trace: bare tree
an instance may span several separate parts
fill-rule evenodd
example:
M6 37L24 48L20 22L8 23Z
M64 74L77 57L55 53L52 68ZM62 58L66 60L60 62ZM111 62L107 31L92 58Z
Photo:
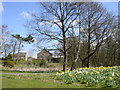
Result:
M2 57L6 57L10 52L10 44L9 40L11 39L10 32L8 29L8 26L6 25L2 25L1 27L0 25L0 30L1 34L0 32L1 44L1 51Z
M77 12L78 16L78 37L77 41L79 42L77 42L78 46L78 50L76 46L75 49L76 54L75 52L76 56L74 55L75 58L74 59L72 62L72 64L70 70L73 70L75 68L75 64L79 58L80 56L79 52L80 54L80 42L81 36L80 38L81 34L80 36L81 29L81 25L82 21L80 19L81 14L82 14L84 13L81 11L84 11L83 9L84 9L83 7L82 10L81 9L81 6L78 2L78 14ZM76 40L77 39L74 39L74 43ZM83 13L81 13L81 12L82 12ZM74 35L74 32L73 33Z
M14 59L17 48L17 45L18 41L14 38L11 39L11 44L12 52L11 50L12 56L13 61Z
M82 67L89 67L90 61L90 57L94 55L96 52L101 46L108 37L111 36L112 32L111 30L113 29L113 21L115 20L113 16L114 15L112 15L106 11L105 7L104 9L101 3L93 2L87 2L85 3L81 6L85 8L81 11L84 12L84 13L79 14L79 18L78 22L79 27L78 32L78 39L77 39L78 41L76 57L73 61L72 64L71 69L72 71L75 67L76 62L77 62L79 58L82 64ZM82 46L82 49L79 48ZM84 55L81 54L84 52L84 54ZM84 47L84 51L83 52L83 49Z
M87 49L86 56L81 58L80 58L82 62L82 68L84 65L84 61L86 61L86 65L85 66L89 67L90 58L99 48L106 38L108 38L111 34L112 24L114 19L113 16L106 11L105 8L103 8L101 3L92 2L89 2L84 4L85 6L84 5L85 9L85 13L81 16L81 20L83 21L82 25L81 25L84 30L83 32L84 32L83 36L85 36L85 39L83 40L87 41Z
M67 61L67 52L70 47L66 47L66 39L68 36L68 32L72 29L70 28L74 27L72 23L77 19L78 15L77 13L76 15L77 6L79 6L75 3L71 2L52 2L50 3L41 3L42 9L42 11L40 15L32 14L33 18L32 25L31 23L30 28L32 27L33 30L37 31L40 35L45 36L45 39L50 40L56 40L61 43L62 43L62 47L61 51L62 51L64 56L63 65L63 71L67 70L66 69Z

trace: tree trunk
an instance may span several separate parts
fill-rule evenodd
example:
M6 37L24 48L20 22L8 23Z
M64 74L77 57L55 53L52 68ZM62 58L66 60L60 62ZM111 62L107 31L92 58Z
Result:
M5 48L5 56L4 57L8 56L7 55L7 50Z
M80 50L80 27L81 29L80 24L80 13L79 15L79 32L78 41L79 39L78 44L78 49L77 53L76 58L77 59L73 60L72 65L70 70L73 71L71 70L75 69L75 64L79 58ZM79 5L79 9L80 11L80 7ZM81 12L79 11L78 11L79 13Z
M84 66L84 61L82 59L82 69Z
M90 26L91 28L90 24L90 20L89 23L88 28L89 26L88 31L88 48L87 55L91 54L90 53L90 39L91 41L90 34ZM89 63L90 57L88 57L86 66L89 67Z
M15 41L15 45L13 47L13 54L12 59L14 60L15 55L16 45L17 43Z
M64 27L64 22L65 21L61 20L62 25L62 29L63 41L63 52L64 56L63 65L63 71L67 70L66 69L66 65L67 59L66 61L67 57L66 44L66 33Z
M18 46L18 51L17 60L19 60L19 54L21 47L21 45L22 41L20 39L19 48Z
M64 52L64 56L63 65L63 71L67 70L66 69L66 63L67 65L66 60L67 62L66 58L67 60L66 56L66 52Z
M73 61L70 71L72 71L75 67L75 62Z
M75 64L79 58L80 48L80 42L79 45L76 58L77 59L73 60L72 65L70 70L73 71L71 70L75 69Z

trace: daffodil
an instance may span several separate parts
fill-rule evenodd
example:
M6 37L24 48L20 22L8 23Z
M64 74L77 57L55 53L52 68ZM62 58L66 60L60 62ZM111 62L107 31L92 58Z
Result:
M115 74L119 77L120 77L120 74Z
M86 73L87 74L88 74L87 70Z
M108 78L111 80L114 78L110 77Z
M112 76L114 76L114 72L113 71Z
M99 72L95 72L98 74L99 74Z
M68 69L66 72L70 72Z
M63 74L64 74L64 72L60 73Z
M69 74L70 77L73 75Z
M89 73L92 75L93 73L94 72Z
M56 75L60 74L58 73L57 71Z

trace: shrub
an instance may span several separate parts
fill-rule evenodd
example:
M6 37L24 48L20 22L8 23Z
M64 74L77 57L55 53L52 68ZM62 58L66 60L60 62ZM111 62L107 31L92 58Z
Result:
M4 58L7 60L12 60L12 55L10 54L9 53L7 57Z
M15 62L13 61L4 61L3 64L4 68L5 67L13 68L15 64Z
M42 66L47 66L47 62L45 60L41 60L40 64L40 68Z
M60 58L53 58L52 61L54 63L59 63L60 62Z
M48 68L55 68L55 65L51 64L53 65L47 65Z
M25 59L21 59L16 62L19 64L28 64L28 63Z
M42 67L43 66L47 67L47 62L44 60L39 60L35 59L31 62L29 63L32 64L32 65Z
M33 59L32 64L36 66L40 66L41 61L39 60L34 60Z

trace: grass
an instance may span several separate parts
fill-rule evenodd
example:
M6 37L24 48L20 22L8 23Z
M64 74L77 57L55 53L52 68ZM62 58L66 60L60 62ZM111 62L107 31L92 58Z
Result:
M12 71L6 70L2 70L2 73L32 73L34 72L30 72L20 71Z
M82 86L76 83L69 85L70 84L65 84L64 82L59 80L55 80L53 77L55 73L39 73L41 74L31 75L3 75L2 78L2 88L83 88L86 86Z
M31 72L27 71L15 71L3 70L2 73L34 73L36 74L31 74L15 75L2 75L2 87L5 88L96 88L96 86L87 86L87 84L81 84L81 82L73 82L70 84L66 84L65 81L66 79L62 80L63 79L59 80L61 79L58 80L54 77L56 77L56 73L54 72L48 73L50 72L42 72L44 73L36 72L37 73L30 71ZM89 69L83 68L82 67L82 71L85 71L87 70L87 74L88 73L86 77L86 80L88 76L91 77L91 76L89 75L93 73L89 72ZM75 74L76 76L76 73L74 73L75 69L74 71L73 69L73 74L69 72L68 73L67 75L72 78L72 77L70 76ZM59 64L50 63L50 64L55 66L56 68L58 65ZM78 76L83 77L85 77L86 74L82 76L81 75L81 74ZM67 78L69 79L66 80L71 81L72 79ZM92 68L93 71L97 69L93 68ZM62 76L64 75L63 72L61 72ZM108 72L111 73L112 76L113 72L111 71L112 72ZM119 73L118 69L117 72ZM103 77L103 73L102 76L100 77ZM82 73L84 74L86 72ZM117 75L116 72L115 75ZM91 79L90 82L92 82ZM66 71L65 73L67 73Z
M61 70L62 66L61 68L61 64L57 63L48 63L48 65L46 66L42 66L44 67L30 65L24 64L18 64L16 65L12 68L6 67L2 67L2 71L9 72L10 71L14 71L20 73L18 72L23 73L21 72L25 73L23 72L30 73L42 73L46 72L44 73L56 72L60 70Z
M2 73L55 73L53 72L46 72L48 71L45 72L41 72L43 71L39 72L29 71L14 71L6 70L2 70Z

